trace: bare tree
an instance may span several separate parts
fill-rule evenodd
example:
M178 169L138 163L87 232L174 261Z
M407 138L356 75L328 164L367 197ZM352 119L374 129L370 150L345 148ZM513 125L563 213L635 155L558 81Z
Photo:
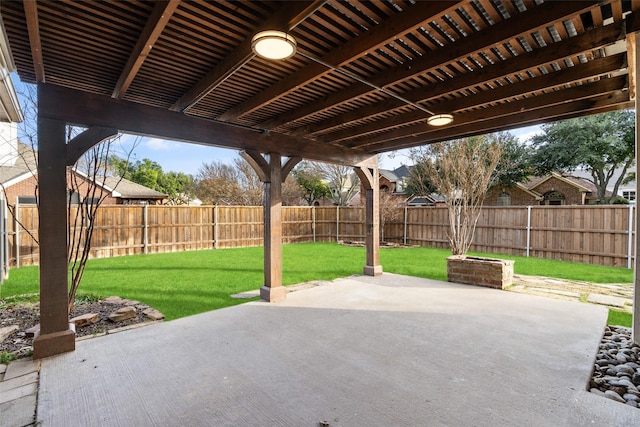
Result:
M116 137L97 145L86 153L76 164L67 170L68 200L68 237L68 259L71 269L68 297L68 310L72 309L89 257L94 228L94 221L97 209L109 194L102 190L108 175L107 159L114 143L120 136ZM19 95L25 119L19 126L18 139L6 142L15 146L16 156L12 164L22 171L31 173L36 181L34 188L34 198L38 204L37 169L38 165L37 142L37 91L35 85L23 85ZM19 217L14 204L7 201L8 209L13 218L26 233L39 245L38 239L17 219ZM84 129L67 125L67 143ZM128 159L138 143L134 143L132 148L125 153ZM6 194L7 189L2 184L2 191Z
M338 164L318 162L305 162L305 170L308 175L319 179L327 183L331 191L326 197L335 205L340 206L347 206L360 187L360 180L353 171L352 167L344 165Z
M379 193L379 204L380 226L380 241L384 243L385 239L384 229L386 224L399 220L402 216L403 210L402 212L400 199L392 194L387 190L381 190Z
M239 187L241 192L240 197L242 204L250 206L257 206L262 205L264 194L264 186L257 174L249 163L241 157L234 158L234 165L238 173Z
M90 254L94 232L95 219L99 208L106 198L110 196L109 192L104 191L109 173L107 166L114 138L97 145L82 156L76 164L68 170L68 180L69 192L67 200L68 204L68 260L71 271L68 295L68 311L72 310ZM69 127L68 136L70 140L76 129ZM115 186L120 182L122 178L117 178Z
M209 163L203 163L196 177L196 194L204 203L252 206L262 206L264 195L264 185L260 180L258 175L253 169L250 164L241 157L233 159L233 164L229 165L218 161L213 161ZM282 188L283 200L290 203L299 200L301 195L301 190L292 177L288 176Z
M464 255L471 245L480 211L488 190L493 182L497 178L494 172L502 153L502 147L499 141L482 136L434 144L414 150L413 154L416 164L420 164L428 180L445 199L449 217L449 230L448 235L453 255Z
M213 161L209 163L203 163L199 170L197 175L196 194L205 204L229 204L242 205L242 191L239 182L241 178L239 172L234 166L228 165L218 161Z

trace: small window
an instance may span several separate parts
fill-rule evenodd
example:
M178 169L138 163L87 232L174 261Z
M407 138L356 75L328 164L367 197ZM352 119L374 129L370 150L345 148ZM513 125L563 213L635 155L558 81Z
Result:
M498 206L510 206L511 204L511 197L509 193L503 192L498 197Z
M37 204L37 201L35 196L32 197L28 196L19 196L18 199L18 203L21 204Z
M565 195L557 191L551 191L544 194L544 200L541 204L553 206L554 205L565 205Z
M100 197L85 197L84 199L84 203L88 205L94 206L100 204L101 200Z
M68 202L70 202L72 204L79 204L80 202L80 197L79 193L72 190L68 190Z
M634 190L626 190L622 192L623 197L629 201L635 201L636 199L636 191Z

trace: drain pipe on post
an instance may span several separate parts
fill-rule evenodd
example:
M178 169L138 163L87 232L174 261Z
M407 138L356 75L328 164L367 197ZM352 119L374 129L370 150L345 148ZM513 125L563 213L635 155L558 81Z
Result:
M527 218L526 239L526 257L530 257L530 245L531 225L531 211L532 207L531 206L527 206Z
M628 237L627 260L627 268L630 269L632 268L632 259L633 237L633 223L634 205L629 203L628 216L629 216L628 221Z
M403 241L403 245L407 246L407 228L408 212L408 208L406 205L404 208L404 222Z

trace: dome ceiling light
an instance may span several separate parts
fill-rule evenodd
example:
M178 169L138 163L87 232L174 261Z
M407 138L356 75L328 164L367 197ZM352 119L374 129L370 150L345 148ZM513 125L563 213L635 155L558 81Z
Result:
M277 30L266 30L258 33L252 38L252 50L259 56L266 59L275 60L279 60L286 59L292 56L296 53L296 46L297 46L295 38L285 32Z
M450 114L434 114L427 119L427 123L432 126L444 126L449 124L453 122L453 116Z

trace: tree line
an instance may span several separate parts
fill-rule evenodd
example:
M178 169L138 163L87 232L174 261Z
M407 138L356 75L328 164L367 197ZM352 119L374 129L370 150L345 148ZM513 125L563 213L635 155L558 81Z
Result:
M543 176L553 171L568 175L579 169L586 172L597 191L598 202L602 204L626 202L615 195L621 186L635 179L633 169L635 158L635 112L626 110L541 125L541 132L524 143L507 131L482 136L419 147L411 150L408 159L413 165L403 192L408 196L432 194L435 190L434 182L427 175L428 166L444 147L466 141L470 141L499 147L499 158L487 185L509 188L533 176ZM247 162L239 156L230 164L214 161L203 163L195 176L177 172L165 172L159 164L148 159L131 162L112 155L108 165L117 175L168 195L168 204L183 204L198 197L204 204L262 205L263 185ZM343 206L348 204L359 188L359 180L350 167L305 161L296 167L283 185L283 201L289 205L313 205L325 198L335 205Z

